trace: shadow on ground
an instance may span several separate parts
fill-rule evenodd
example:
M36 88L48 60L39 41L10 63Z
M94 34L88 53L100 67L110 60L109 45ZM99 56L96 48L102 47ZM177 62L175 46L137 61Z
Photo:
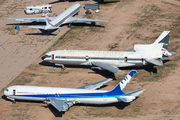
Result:
M129 71L133 69L140 70L144 69L145 70L148 72L158 73L157 72L157 68L153 66L155 65L150 64L143 66L136 67L138 66L132 67L123 67L119 69L124 70L129 70ZM99 74L103 76L103 77L110 78L114 78L112 79L116 80L114 73L112 73L106 70L102 70L92 69L92 72L88 72L88 74ZM65 67L70 68L80 68L87 69L91 69L92 66L88 66L74 65L65 65ZM40 63L38 64L40 65L52 67L61 68L60 66L56 66L54 63L50 63L48 62L43 61ZM171 60L163 60L163 63L169 62Z

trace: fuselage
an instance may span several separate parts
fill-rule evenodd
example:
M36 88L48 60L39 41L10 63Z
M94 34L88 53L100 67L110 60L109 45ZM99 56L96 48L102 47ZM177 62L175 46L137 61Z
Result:
M31 86L23 86L17 85L19 86L13 86L9 87L5 90L4 91L4 95L11 99L24 100L43 101L44 101L49 97L53 97L62 100L70 101L74 103L93 104L105 104L117 102L120 101L116 98L118 97L122 97L124 96L129 97L127 96L132 97L129 95L125 94L121 94L109 91L99 90L95 90L77 89L67 88L49 87Z
M151 59L155 59L162 58L162 51L149 51L147 54L147 51L138 51L134 52L120 51L100 51L82 50L55 50L57 51L53 51L46 53L46 55L42 57L43 60L49 62L57 64L74 65L87 65L91 66L93 61L98 61L107 63L112 64L118 67L139 66L141 66L146 64L146 61L144 60L151 58Z

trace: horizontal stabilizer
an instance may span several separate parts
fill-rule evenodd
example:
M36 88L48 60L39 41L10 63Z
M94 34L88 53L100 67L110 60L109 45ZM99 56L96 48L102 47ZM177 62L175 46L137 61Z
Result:
M145 89L142 89L138 90L126 93L126 95L130 95L131 96L127 96L117 97L117 99L126 103L132 102L136 97L137 96L143 92L145 91Z
M98 82L97 82L90 84L80 87L76 88L79 89L85 89L94 90L101 87L103 84L108 82L114 79L110 78L109 78Z
M150 63L157 66L163 66L163 64L162 60L152 59L146 59L146 62Z
M140 89L138 90L126 93L127 94L132 96L136 96L135 97L139 95L140 94L146 90L144 89Z
M162 60L163 59L164 59L176 54L178 52L169 52L171 53L168 52L167 54L163 54Z
M122 97L117 97L117 99L126 103L132 102L135 98L134 96L124 96Z
M107 63L103 62L92 62L93 65L100 67L103 69L107 70L113 73L120 73L120 72L119 68L115 66L112 64Z

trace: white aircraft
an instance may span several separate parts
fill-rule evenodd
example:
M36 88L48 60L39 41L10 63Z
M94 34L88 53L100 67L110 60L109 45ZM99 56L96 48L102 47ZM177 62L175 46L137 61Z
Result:
M42 57L42 60L45 61L53 63L56 65L62 66L63 70L64 68L64 64L67 65L80 65L97 66L92 68L101 70L104 69L109 71L113 73L120 73L119 67L141 66L151 64L159 66L163 65L162 59L169 57L177 53L173 52L169 52L167 51L169 39L168 36L170 32L171 31L164 31L153 44L148 44L144 45L142 44L138 44L134 45L134 49L132 49L125 51L100 51L80 50L59 50L53 51L46 53L46 55Z
M36 28L45 30L49 30L61 28L59 26L63 25L64 24L69 24L70 27L71 23L81 23L90 22L94 24L97 22L109 22L104 20L91 19L75 17L72 17L77 14L78 14L79 10L80 12L81 6L79 3L75 3L59 15L56 17L48 17L46 13L45 16L46 17L42 17L28 18L9 18L9 20L25 21L38 22L46 22L46 26L28 26L31 28Z
M15 102L15 98L17 100L27 100L38 101L42 101L48 105L50 105L50 104L56 108L59 112L63 111L67 111L74 104L80 103L85 104L106 104L118 102L122 101L126 103L132 102L136 97L144 91L144 89L142 89L130 92L124 94L124 92L128 83L129 83L133 75L137 73L135 70L132 70L115 88L109 91L103 90L97 90L95 89L99 88L105 83L112 80L110 78L105 80L94 83L84 86L75 89L71 88L64 88L50 87L30 86L26 86L20 85L8 87L5 91L4 89L4 95L6 95L8 100L9 99Z

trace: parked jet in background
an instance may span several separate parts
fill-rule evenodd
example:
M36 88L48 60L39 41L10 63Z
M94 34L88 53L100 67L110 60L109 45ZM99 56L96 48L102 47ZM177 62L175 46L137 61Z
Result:
M112 80L113 79L108 79L77 88L76 89L70 88L64 88L50 87L30 86L23 86L21 85L8 87L4 92L4 95L6 95L8 99L15 101L16 100L25 100L42 101L55 107L59 112L63 111L67 111L74 104L80 103L85 104L107 104L122 101L126 103L132 102L136 97L144 91L144 89L142 89L130 92L124 94L124 92L128 83L129 83L133 75L137 73L135 70L132 70L115 88L110 91L101 90L97 90L95 89L99 88L105 83Z
M72 17L75 15L80 11L81 7L82 6L78 3L75 3L59 15L56 17L48 17L46 13L45 16L46 17L42 17L28 18L9 18L9 20L26 21L30 21L35 22L33 21L42 22L46 22L46 26L28 26L31 28L36 28L45 30L49 30L61 28L59 27L64 24L68 24L71 25L71 23L79 23L92 22L94 24L97 22L109 22L104 20L91 19L75 17Z
M104 69L109 71L113 73L120 73L119 67L120 67L141 66L149 64L157 65L158 66L162 66L163 64L162 59L169 57L177 53L173 52L169 52L167 51L169 39L168 34L169 36L170 31L164 31L153 44L148 44L144 45L142 44L138 44L134 45L134 49L132 49L125 51L100 51L80 50L59 50L53 51L46 53L46 55L42 57L42 60L45 61L49 62L54 63L57 65L62 66L63 69L65 64L66 65L82 65L97 66L92 68L101 70Z

